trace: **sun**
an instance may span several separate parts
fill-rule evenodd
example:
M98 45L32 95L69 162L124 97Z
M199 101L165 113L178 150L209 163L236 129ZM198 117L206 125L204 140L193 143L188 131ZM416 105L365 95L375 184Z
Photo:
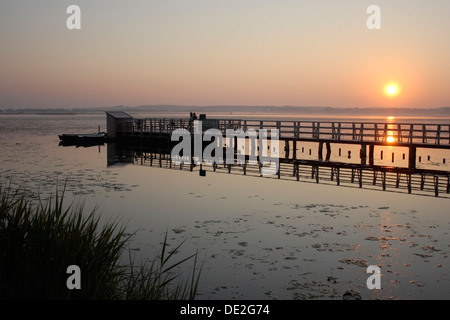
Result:
M387 88L387 92L389 95L393 95L397 93L397 87L396 87L393 85L392 85Z
M386 95L390 96L388 97L393 97L397 95L399 92L399 88L397 84L391 84L393 83L386 85L385 90Z

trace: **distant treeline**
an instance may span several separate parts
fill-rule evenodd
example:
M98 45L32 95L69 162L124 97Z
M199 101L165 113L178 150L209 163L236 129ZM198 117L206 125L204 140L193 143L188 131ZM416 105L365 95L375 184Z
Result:
M430 108L347 108L343 108L316 106L190 106L168 105L155 105L125 106L116 106L96 108L42 108L38 109L32 108L12 108L0 109L0 113L7 114L69 114L92 113L102 113L106 111L114 111L161 113L187 113L191 112L211 114L216 113L233 113L237 114L246 113L277 114L291 114L331 115L355 115L362 116L377 115L384 116L388 115L393 116L450 116L450 107Z

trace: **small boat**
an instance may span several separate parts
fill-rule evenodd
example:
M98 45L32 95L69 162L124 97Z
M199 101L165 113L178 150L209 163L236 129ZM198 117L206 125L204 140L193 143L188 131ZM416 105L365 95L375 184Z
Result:
M101 143L105 142L106 137L106 133L104 132L97 132L99 133L85 134L63 134L59 135L59 138L62 143L67 145L68 144L79 145L90 144L94 144Z

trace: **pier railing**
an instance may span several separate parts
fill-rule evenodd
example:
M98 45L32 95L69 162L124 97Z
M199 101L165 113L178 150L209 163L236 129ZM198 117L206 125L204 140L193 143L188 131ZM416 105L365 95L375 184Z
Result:
M402 145L409 145L413 144L427 146L434 146L450 148L450 124L391 123L361 122L330 122L308 121L283 121L228 119L204 119L202 123L203 130L214 128L219 129L225 135L227 129L237 130L241 129L245 131L253 129L257 132L261 129L278 129L280 139L316 141L329 141L351 143L368 143ZM118 123L117 134L122 135L171 134L174 130L179 129L193 130L193 121L181 118L133 118L132 120Z

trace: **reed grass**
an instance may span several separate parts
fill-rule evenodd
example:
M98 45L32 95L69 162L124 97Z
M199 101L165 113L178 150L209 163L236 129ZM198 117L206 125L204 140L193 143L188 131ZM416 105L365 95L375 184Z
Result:
M201 269L198 265L197 253L175 262L175 251L181 247L182 243L174 250L167 252L168 242L166 233L159 255L153 260L138 266L134 265L129 249L132 236L116 221L102 222L96 208L85 215L83 205L64 205L64 194L57 191L55 196L44 202L39 199L33 202L18 189L13 190L10 186L4 187L0 184L0 299L150 299L154 300L165 299L182 300L195 298ZM69 290L66 284L69 275L66 268L71 265L78 265L81 271L81 289ZM184 282L180 273L176 273L177 267L193 259L192 271ZM124 265L121 261L128 252L130 264Z

